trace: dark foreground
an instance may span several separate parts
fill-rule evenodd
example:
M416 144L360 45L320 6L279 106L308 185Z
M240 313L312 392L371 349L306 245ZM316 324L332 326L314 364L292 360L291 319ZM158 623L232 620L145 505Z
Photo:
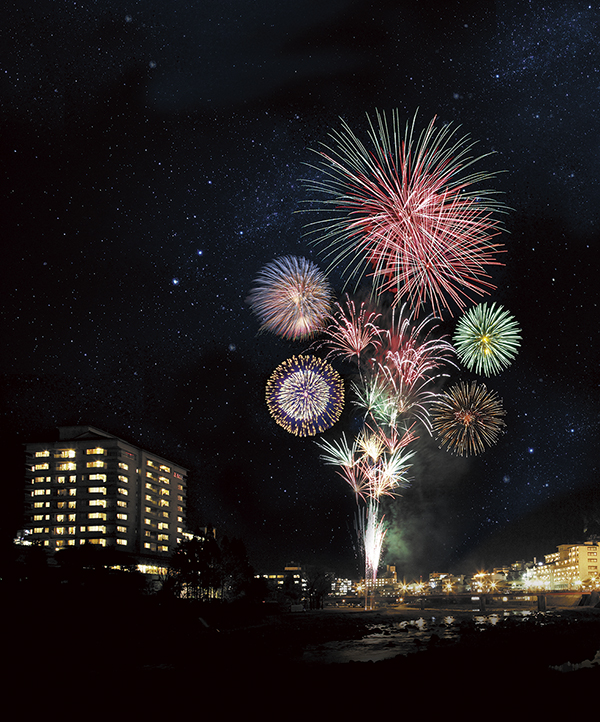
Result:
M596 705L600 686L600 667L597 663L569 672L553 668L593 660L600 647L600 608L580 608L502 619L493 627L481 630L471 613L461 611L457 640L444 640L435 634L413 653L378 662L351 662L344 664L307 663L302 659L305 646L360 638L369 633L374 625L421 615L420 611L400 610L375 612L326 610L292 614L259 608L226 608L190 602L159 603L153 600L123 604L114 599L81 600L68 606L40 601L15 606L11 611L9 628L18 632L17 642L4 652L16 677L11 689L18 699L21 713L53 708L59 698L62 712L96 708L118 719L141 713L179 715L193 712L200 717L220 709L226 719L239 712L275 715L320 717L329 711L358 711L370 705L394 705L398 711L411 701L426 706L433 703L440 714L454 708L466 711L477 703L518 705L520 719L525 712L548 710L559 700L577 702L579 712L586 713L588 703Z

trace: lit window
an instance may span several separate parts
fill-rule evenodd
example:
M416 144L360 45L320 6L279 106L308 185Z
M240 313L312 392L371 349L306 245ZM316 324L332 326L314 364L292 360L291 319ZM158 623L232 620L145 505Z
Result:
M76 452L72 449L68 449L66 450L59 451L54 454L55 459L56 458L75 458Z
M158 537L158 541L168 541L169 539L169 535L167 534L159 534Z
M57 470L62 471L71 470L75 470L76 468L76 463L74 462L66 462L57 465Z
M58 548L65 546L65 541L63 540L56 540L55 542L55 546Z
M96 507L101 507L106 508L107 504L107 501L103 499L93 499L89 501L89 506Z
M68 527L68 534L71 535L75 535L76 533L76 528L75 526L72 526Z
M170 467L161 464L158 469L162 472L166 473L170 473L171 471Z
M43 450L45 451L39 451L35 452L35 457L48 457L50 456L50 452L47 450Z
M69 478L69 483L75 483L77 478L76 475L70 475Z
M68 517L68 521L71 522L77 521L76 520L76 514L69 514Z
M106 487L88 487L88 493L97 493L101 494L106 495Z
M55 534L60 535L64 535L66 532L66 528L64 527L55 527L53 531L54 533Z
M127 533L127 528L123 526L117 526L117 532L122 533Z
M66 479L66 477L64 476L58 476L56 480L58 482L56 483L64 484Z
M50 490L48 489L35 489L32 493L32 495L37 496L48 494L50 493Z
M127 470L129 469L129 465L123 462L119 462L118 466L119 466L120 469Z
M127 545L127 540L123 539L117 539L116 542L117 544L122 545Z
M58 496L66 496L67 494L67 490L65 489L58 489L56 493L57 493Z
M160 494L163 496L167 496L170 495L170 491L167 489L161 488L160 490Z
M65 515L63 514L57 514L56 517L56 521L59 522L64 522L65 520Z
M165 522L160 522L158 525L158 529L163 530L163 529L167 529L169 528L169 524Z
M38 514L33 516L33 521L43 521L44 517L44 515L42 514Z
M68 488L69 496L76 496L76 494L77 490L74 488L70 488L69 490Z
M117 488L117 492L123 495L128 495L129 491L127 489L121 488Z
M43 533L43 527L35 527L33 530L33 531L35 534L39 534Z
M33 508L43 508L44 506L44 502L35 502L33 506L35 507Z
M165 545L162 545L158 547L158 551L164 552L168 552L169 551L169 547Z
M107 516L106 513L98 512L91 512L93 513L88 513L88 519L105 520L106 520Z
M106 454L106 449L102 448L97 447L97 448L86 449L86 454L90 455L95 454Z
M89 543L101 546L106 546L106 540L104 539L87 539L86 542ZM80 544L82 540L80 540Z
M33 471L49 469L49 464L47 463L41 463L43 464L38 464L33 466L32 469Z
M159 502L159 506L164 507L169 507L169 505L170 505L168 501L164 499L160 499Z
M94 460L96 461L87 462L86 465L87 468L105 468L107 464L103 461L99 460Z
M118 520L126 520L128 519L128 515L125 513L119 513L116 515Z
M123 475L118 475L118 480L124 483L128 483L128 477L127 477Z
M184 476L176 472L175 473L174 471L173 476L178 479L183 480Z
M107 474L92 474L88 477L90 481L102 481L106 482L107 478Z
M126 508L128 504L128 502L121 500L117 500L116 502L117 506Z
M75 509L76 507L77 502L75 501L69 501L68 504L68 508L71 509Z
M161 482L167 484L169 484L169 479L163 476L159 476L158 479Z
M105 534L106 532L106 527L101 525L94 525L86 527L88 532L100 533Z

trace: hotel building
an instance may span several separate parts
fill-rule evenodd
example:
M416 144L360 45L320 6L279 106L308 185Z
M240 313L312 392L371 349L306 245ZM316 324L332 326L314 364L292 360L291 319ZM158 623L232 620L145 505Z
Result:
M136 561L157 561L168 556L184 535L186 514L186 469L104 431L91 426L59 427L59 440L51 442L34 442L25 444L26 462L25 518L24 533L28 543L38 543L54 551L87 543L129 552Z
M562 544L557 547L558 551L545 555L545 563L536 565L526 570L523 576L523 580L526 586L558 590L576 590L583 584L592 580L598 580L600 576L599 557L600 546L598 542L590 541L585 543L575 544Z

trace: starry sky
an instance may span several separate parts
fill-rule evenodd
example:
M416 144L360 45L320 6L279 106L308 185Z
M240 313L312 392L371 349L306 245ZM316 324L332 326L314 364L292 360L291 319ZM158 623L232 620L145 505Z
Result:
M523 344L514 364L488 384L504 399L507 429L497 445L480 457L464 459L440 451L431 439L421 438L408 489L385 509L389 526L386 560L407 577L437 571L467 572L554 552L556 545L600 533L598 245L600 230L600 8L588 2L447 2L335 0L183 2L134 1L70 2L16 0L5 12L0 33L0 176L2 180L2 433L9 499L18 525L23 481L22 443L51 437L57 425L93 424L189 468L189 526L215 524L218 533L243 538L255 568L266 572L290 561L325 564L340 574L358 576L360 565L354 526L355 502L333 468L323 466L313 440L293 438L271 420L264 401L265 381L280 362L307 347L261 333L245 299L259 270L276 257L290 253L321 262L317 251L304 236L307 167L314 149L344 118L358 134L366 130L366 113L397 108L403 116L459 124L486 154L507 206L504 266L493 273L497 288L489 298L506 306L522 326ZM329 277L338 295L343 287L335 271Z

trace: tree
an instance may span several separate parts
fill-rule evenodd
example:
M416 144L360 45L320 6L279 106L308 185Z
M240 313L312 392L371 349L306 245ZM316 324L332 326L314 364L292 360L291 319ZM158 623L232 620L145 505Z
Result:
M173 588L179 588L183 596L200 600L210 599L219 596L222 585L221 551L213 533L208 532L204 534L195 535L191 538L181 543L172 556L170 566L174 578L172 584Z

